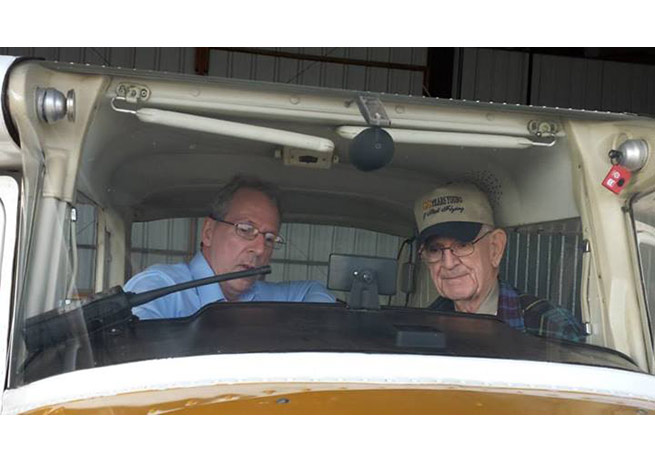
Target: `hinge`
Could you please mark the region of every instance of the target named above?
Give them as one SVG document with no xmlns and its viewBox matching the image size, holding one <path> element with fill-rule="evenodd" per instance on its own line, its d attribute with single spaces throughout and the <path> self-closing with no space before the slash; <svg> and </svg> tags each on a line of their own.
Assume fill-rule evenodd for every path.
<svg viewBox="0 0 655 465">
<path fill-rule="evenodd" d="M 533 120 L 528 123 L 528 129 L 530 133 L 537 137 L 554 137 L 559 130 L 558 126 L 555 122 L 549 121 L 541 121 Z"/>
<path fill-rule="evenodd" d="M 146 86 L 132 83 L 119 83 L 116 90 L 117 97 L 123 97 L 127 102 L 134 103 L 146 101 L 150 97 L 151 93 L 149 89 Z"/>
<path fill-rule="evenodd" d="M 373 126 L 391 126 L 391 122 L 388 117 L 385 109 L 381 101 L 377 96 L 365 95 L 358 95 L 356 101 L 362 115 L 365 119 L 368 125 Z"/>
</svg>

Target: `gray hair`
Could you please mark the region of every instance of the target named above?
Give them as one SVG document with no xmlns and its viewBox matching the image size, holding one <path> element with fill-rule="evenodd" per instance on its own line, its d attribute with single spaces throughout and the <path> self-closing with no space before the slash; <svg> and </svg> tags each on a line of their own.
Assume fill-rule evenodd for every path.
<svg viewBox="0 0 655 465">
<path fill-rule="evenodd" d="M 282 207 L 280 197 L 280 190 L 273 184 L 262 180 L 254 176 L 239 175 L 233 177 L 224 187 L 220 189 L 212 204 L 211 213 L 217 218 L 223 219 L 227 214 L 229 210 L 231 201 L 238 190 L 245 188 L 254 190 L 262 193 L 267 196 L 276 207 L 280 218 L 282 217 Z"/>
</svg>

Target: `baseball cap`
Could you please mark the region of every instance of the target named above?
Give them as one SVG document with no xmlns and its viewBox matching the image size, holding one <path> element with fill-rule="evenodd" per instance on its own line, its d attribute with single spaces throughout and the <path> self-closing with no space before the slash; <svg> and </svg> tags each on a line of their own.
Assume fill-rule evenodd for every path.
<svg viewBox="0 0 655 465">
<path fill-rule="evenodd" d="M 419 245 L 432 236 L 438 236 L 452 238 L 462 242 L 470 242 L 477 236 L 483 224 L 494 225 L 492 208 L 485 194 L 473 184 L 465 183 L 453 183 L 435 189 L 419 198 L 415 203 L 414 212 L 419 234 L 418 239 Z"/>
</svg>

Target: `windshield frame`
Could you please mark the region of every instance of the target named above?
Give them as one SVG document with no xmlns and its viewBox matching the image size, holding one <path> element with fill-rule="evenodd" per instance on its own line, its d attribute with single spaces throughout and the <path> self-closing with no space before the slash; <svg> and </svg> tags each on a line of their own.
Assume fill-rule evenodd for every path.
<svg viewBox="0 0 655 465">
<path fill-rule="evenodd" d="M 138 123 L 134 118 L 122 120 L 119 118 L 130 118 L 125 115 L 119 115 L 112 113 L 109 108 L 113 90 L 111 79 L 108 78 L 104 79 L 98 79 L 97 86 L 92 89 L 88 89 L 89 93 L 94 92 L 95 101 L 93 98 L 86 99 L 86 103 L 88 107 L 87 119 L 84 124 L 80 123 L 77 129 L 83 129 L 88 132 L 80 131 L 74 134 L 71 130 L 71 151 L 66 153 L 51 151 L 52 147 L 47 144 L 57 140 L 58 135 L 56 130 L 49 131 L 44 129 L 40 123 L 28 120 L 31 113 L 25 111 L 20 122 L 21 129 L 29 136 L 25 139 L 27 148 L 23 147 L 24 157 L 30 157 L 34 163 L 44 160 L 44 166 L 39 167 L 47 172 L 52 173 L 51 165 L 45 163 L 51 163 L 59 157 L 64 158 L 69 155 L 69 162 L 72 167 L 66 174 L 71 176 L 74 179 L 70 179 L 65 189 L 60 189 L 63 191 L 67 189 L 74 191 L 76 187 L 74 183 L 81 180 L 80 172 L 84 171 L 80 168 L 90 158 L 94 160 L 104 154 L 103 150 L 110 151 L 111 148 L 102 144 L 107 141 L 101 137 L 94 139 L 93 136 L 98 136 L 98 132 L 102 133 L 101 135 L 111 139 L 109 132 L 104 132 L 103 123 L 120 121 L 129 129 L 139 129 Z M 520 193 L 524 193 L 526 188 L 525 185 L 530 184 L 532 180 L 518 175 L 525 174 L 538 175 L 541 171 L 535 167 L 541 162 L 540 168 L 553 168 L 551 172 L 562 176 L 558 179 L 563 179 L 562 184 L 566 191 L 565 198 L 566 202 L 557 202 L 557 200 L 551 203 L 559 203 L 566 204 L 566 210 L 577 211 L 577 209 L 583 210 L 588 207 L 581 207 L 576 204 L 584 202 L 578 198 L 585 196 L 571 186 L 571 182 L 569 178 L 573 179 L 575 174 L 581 174 L 575 169 L 579 169 L 582 164 L 576 166 L 576 148 L 587 157 L 597 156 L 596 150 L 581 150 L 582 145 L 570 148 L 569 143 L 572 147 L 580 142 L 576 139 L 577 133 L 564 125 L 565 131 L 564 137 L 561 138 L 556 148 L 551 150 L 543 147 L 533 147 L 527 156 L 512 154 L 512 158 L 508 162 L 506 156 L 511 154 L 489 149 L 487 151 L 477 152 L 472 151 L 473 155 L 478 160 L 484 162 L 486 170 L 492 169 L 495 162 L 498 166 L 498 172 L 506 175 L 504 179 L 500 174 L 496 178 L 493 171 L 487 171 L 486 174 L 490 174 L 490 177 L 500 185 L 499 179 L 507 182 L 507 191 L 512 191 L 515 197 L 512 197 L 513 207 L 506 207 L 506 210 L 516 211 L 518 216 L 522 212 L 521 207 L 527 210 L 536 211 L 533 204 L 528 208 L 521 202 Z M 111 202 L 102 204 L 97 198 L 92 199 L 102 205 L 98 217 L 98 228 L 102 234 L 98 234 L 98 269 L 99 271 L 96 277 L 96 291 L 101 291 L 109 289 L 113 285 L 123 283 L 125 276 L 125 266 L 118 266 L 115 260 L 112 264 L 112 254 L 114 258 L 124 256 L 126 244 L 124 237 L 126 226 L 129 226 L 131 220 L 136 217 L 137 206 L 132 210 L 129 209 L 137 204 L 141 209 L 148 204 L 141 204 L 129 203 L 135 199 L 121 199 L 120 194 L 115 198 L 110 198 Z M 387 180 L 395 177 L 396 184 L 395 188 L 399 190 L 398 185 L 409 191 L 410 184 L 414 188 L 419 189 L 413 182 L 437 182 L 431 179 L 431 173 L 420 173 L 420 179 L 417 173 L 411 171 L 410 168 L 420 171 L 416 168 L 425 167 L 428 162 L 432 165 L 438 165 L 436 159 L 432 158 L 432 154 L 426 153 L 423 158 L 418 157 L 412 161 L 415 165 L 400 166 L 397 171 L 384 171 L 382 176 L 377 173 L 371 175 L 373 179 L 382 179 Z M 535 109 L 522 109 L 526 114 L 520 114 L 513 110 L 511 117 L 504 113 L 504 108 L 500 106 L 482 106 L 470 105 L 471 115 L 475 109 L 475 117 L 470 119 L 468 123 L 474 122 L 475 118 L 485 119 L 490 115 L 483 112 L 487 111 L 495 111 L 497 116 L 510 120 L 513 126 L 521 126 L 521 130 L 525 132 L 525 125 L 523 125 L 523 121 L 541 113 Z M 237 93 L 235 89 L 245 95 L 244 100 L 250 99 L 252 101 L 262 95 L 262 98 L 277 98 L 284 95 L 273 95 L 273 91 L 280 92 L 281 88 L 271 87 L 270 94 L 266 95 L 251 84 L 243 83 L 225 83 L 226 89 L 222 89 L 217 83 L 216 93 L 211 97 L 215 100 L 232 92 Z M 334 108 L 339 107 L 339 111 L 335 111 L 339 118 L 360 118 L 354 107 L 349 110 L 344 110 L 343 103 L 337 99 L 345 95 L 350 96 L 355 95 L 352 93 L 338 93 L 330 94 L 330 100 L 326 97 L 324 101 L 320 100 L 323 94 L 320 90 L 315 90 L 310 93 L 319 103 L 324 104 L 326 108 Z M 405 226 L 411 225 L 412 219 L 412 214 L 408 199 L 399 197 L 390 197 L 391 200 L 385 204 L 380 204 L 386 207 L 390 207 L 388 217 L 379 219 L 382 222 L 390 223 L 389 218 L 393 218 L 401 210 L 405 219 Z M 58 203 L 56 212 L 61 215 L 51 224 L 58 224 L 62 227 L 58 230 L 59 236 L 64 236 L 64 233 L 68 231 L 69 219 L 64 216 L 69 213 L 68 209 L 75 198 L 66 199 L 59 193 L 54 194 L 48 190 L 47 195 L 49 199 L 56 198 Z M 309 132 L 315 131 L 317 133 L 322 131 L 326 133 L 329 128 L 321 127 L 313 127 L 312 125 L 321 115 L 320 111 L 315 107 L 309 107 L 302 110 L 312 114 L 310 119 L 308 116 L 307 121 L 295 122 L 297 131 L 301 126 Z M 152 81 L 153 77 L 147 78 L 144 77 L 144 82 L 162 86 L 157 91 L 166 91 L 166 86 L 169 86 L 168 91 L 173 88 L 174 99 L 178 104 L 183 101 L 187 93 L 182 90 L 188 89 L 181 84 L 179 88 L 175 88 L 175 83 L 165 82 L 165 78 L 160 82 L 156 81 Z M 353 186 L 351 194 L 362 194 L 361 197 L 367 202 L 371 200 L 376 196 L 380 196 L 378 191 L 370 189 L 371 186 L 361 187 L 356 176 L 362 176 L 362 174 L 353 171 Z M 25 231 L 21 239 L 28 241 L 20 246 L 21 253 L 31 253 L 29 240 L 34 231 L 31 230 L 39 227 L 39 221 L 33 221 Z M 28 313 L 22 306 L 16 310 L 16 314 L 20 314 L 15 321 L 15 338 L 19 337 L 22 323 L 25 322 L 21 319 Z M 425 110 L 422 106 L 431 107 L 435 105 L 423 105 L 417 102 L 420 99 L 413 99 L 405 98 L 401 100 L 407 104 L 414 103 L 416 108 L 412 109 L 418 114 Z M 611 131 L 613 122 L 610 117 L 606 118 L 601 118 L 607 126 L 600 128 L 601 123 L 597 120 L 598 125 L 594 127 L 605 132 L 603 135 L 607 135 Z M 465 117 L 462 115 L 455 114 L 455 112 L 461 110 L 461 105 L 453 104 L 453 109 L 447 102 L 442 102 L 438 104 L 450 110 L 444 113 L 452 115 Z M 48 308 L 38 308 L 38 311 L 46 311 L 58 306 L 65 299 L 57 298 L 55 303 L 45 306 Z M 464 168 L 457 166 L 458 171 L 447 173 L 449 176 L 454 177 L 465 174 Z M 252 112 L 261 111 L 266 107 L 265 102 L 261 103 L 251 106 Z M 520 167 L 523 171 L 507 171 L 507 166 L 514 167 L 514 161 L 520 162 Z M 331 216 L 326 214 L 322 217 L 319 216 L 317 221 L 324 220 L 326 221 L 339 215 L 330 211 Z M 539 195 L 531 196 L 532 200 L 541 198 L 544 192 L 546 181 L 539 184 L 542 190 Z M 298 193 L 299 189 L 297 185 L 290 183 L 286 187 L 293 193 Z M 110 184 L 106 184 L 98 183 L 97 190 L 109 191 Z M 267 163 L 276 163 L 281 166 L 283 161 L 276 161 L 271 157 L 261 157 L 259 158 L 267 160 Z M 100 172 L 101 164 L 95 165 L 91 164 L 88 170 L 94 172 Z M 35 186 L 36 195 L 44 194 L 45 190 L 40 184 Z M 58 246 L 63 249 L 71 246 L 62 239 L 58 237 L 59 242 Z M 544 113 L 550 116 L 558 115 L 562 118 L 564 114 L 571 116 L 569 113 L 557 113 L 554 109 L 552 112 Z M 431 114 L 427 113 L 420 115 L 425 120 L 437 119 Z M 22 270 L 19 275 L 25 280 L 24 283 L 29 281 L 28 273 Z M 347 166 L 342 165 L 337 167 L 334 171 L 338 173 L 343 173 Z M 592 216 L 588 210 L 579 212 L 582 218 L 588 217 Z M 510 217 L 510 220 L 506 220 L 509 225 L 516 225 L 517 217 Z M 32 218 L 36 214 L 32 211 L 25 211 L 25 218 Z M 40 241 L 46 244 L 49 237 L 45 234 L 41 234 Z M 582 173 L 583 179 L 596 179 L 588 173 Z M 601 224 L 603 215 L 598 215 L 598 218 L 592 218 L 597 224 Z M 629 126 L 628 121 L 629 117 L 620 117 L 619 120 Z M 287 104 L 285 98 L 283 98 L 283 103 L 275 102 L 273 106 L 277 105 L 281 107 Z M 275 120 L 271 118 L 277 125 L 286 124 L 283 120 Z M 81 157 L 78 164 L 75 163 L 73 154 Z M 626 343 L 621 347 L 627 347 L 626 353 L 633 347 Z M 162 129 L 159 134 L 166 134 L 173 131 Z M 138 160 L 145 163 L 158 159 L 150 159 Z M 291 89 L 300 90 L 295 87 L 284 87 L 285 91 Z M 588 122 L 578 122 L 582 128 L 585 124 L 593 124 Z M 630 334 L 620 334 L 625 339 L 629 339 Z M 471 174 L 481 176 L 485 173 L 482 171 Z M 193 100 L 188 100 L 189 108 L 193 107 Z M 639 347 L 637 347 L 634 352 L 630 351 L 629 354 L 639 353 Z M 17 349 L 12 356 L 12 361 L 19 352 Z M 302 211 L 299 208 L 297 213 L 308 214 L 306 211 Z M 620 305 L 620 302 L 611 302 L 615 307 Z M 160 95 L 154 94 L 158 99 L 166 93 L 163 92 Z M 599 168 L 600 164 L 593 164 L 594 169 Z M 596 241 L 599 247 L 602 246 L 602 241 Z M 260 119 L 269 117 L 270 113 L 264 115 Z M 639 119 L 637 123 L 642 124 L 645 120 Z M 450 156 L 451 151 L 444 151 L 446 155 Z M 280 175 L 280 178 L 288 182 L 287 178 Z M 601 237 L 603 233 L 601 225 L 596 227 L 601 230 Z M 294 118 L 300 119 L 300 111 Z M 578 116 L 583 119 L 584 115 L 583 111 Z M 125 152 L 126 157 L 132 154 L 131 152 Z M 44 203 L 42 198 L 40 198 L 38 204 Z M 262 155 L 262 153 L 256 153 L 253 157 Z M 569 125 L 574 124 L 569 121 L 564 122 Z M 65 251 L 59 255 L 63 257 L 67 251 Z M 339 186 L 332 188 L 337 192 Z M 125 200 L 125 203 L 121 205 L 120 200 Z M 181 143 L 187 140 L 181 137 Z M 341 145 L 345 145 L 345 141 L 340 141 Z M 600 295 L 604 289 L 600 289 L 598 293 Z M 112 73 L 120 73 L 119 71 L 113 70 Z M 562 210 L 555 210 L 558 215 Z M 39 267 L 38 263 L 30 266 Z M 58 128 L 67 127 L 61 124 Z M 338 139 L 337 135 L 331 134 L 336 139 Z M 428 121 L 432 123 L 438 123 L 438 121 Z M 135 170 L 139 176 L 141 171 Z M 43 275 L 48 276 L 48 272 L 44 272 Z M 627 287 L 633 286 L 631 281 Z M 45 142 L 41 148 L 40 142 Z M 550 191 L 553 195 L 559 193 Z M 332 174 L 333 178 L 340 177 Z M 229 95 L 233 99 L 236 95 Z M 379 183 L 371 182 L 371 184 L 383 184 Z M 154 152 L 145 155 L 157 154 Z M 73 83 L 73 78 L 68 77 Z M 184 135 L 189 138 L 189 133 Z M 121 173 L 112 171 L 113 174 Z M 61 179 L 66 179 L 63 174 Z M 103 149 L 97 149 L 100 145 Z M 528 163 L 533 161 L 535 165 Z M 263 167 L 261 171 L 267 171 Z M 320 173 L 318 170 L 312 173 Z M 375 178 L 378 174 L 381 178 Z M 346 221 L 352 219 L 346 217 Z M 115 125 L 118 127 L 123 128 L 123 126 Z M 29 135 L 33 136 L 30 141 Z M 236 165 L 229 168 L 234 169 Z M 210 161 L 215 162 L 216 158 Z M 605 273 L 606 270 L 599 270 Z M 67 294 L 64 298 L 70 297 Z M 79 146 L 75 145 L 77 143 L 81 144 Z M 67 261 L 64 257 L 62 261 Z M 613 276 L 609 274 L 611 280 Z M 70 75 L 78 78 L 79 76 Z M 45 170 L 46 165 L 49 169 Z M 65 78 L 59 76 L 62 80 Z M 146 135 L 144 139 L 150 136 Z M 263 147 L 268 150 L 269 147 Z M 334 194 L 335 192 L 330 192 L 330 194 Z M 23 294 L 29 294 L 27 291 Z M 398 118 L 402 121 L 402 117 Z M 595 120 L 592 116 L 591 120 Z M 557 155 L 552 157 L 549 155 Z M 309 169 L 306 173 L 310 173 Z M 48 183 L 44 183 L 49 187 Z M 376 185 L 376 189 L 380 188 Z M 385 189 L 389 189 L 388 185 Z M 611 128 L 608 131 L 607 127 Z M 199 167 L 204 166 L 199 164 Z M 246 91 L 253 91 L 249 93 Z M 54 125 L 51 129 L 56 127 Z M 65 282 L 67 280 L 62 278 Z M 68 124 L 66 122 L 61 123 Z"/>
</svg>

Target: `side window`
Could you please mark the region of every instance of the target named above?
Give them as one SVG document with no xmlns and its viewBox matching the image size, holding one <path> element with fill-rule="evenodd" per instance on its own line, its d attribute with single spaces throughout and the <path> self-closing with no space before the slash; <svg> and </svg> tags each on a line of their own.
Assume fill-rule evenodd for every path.
<svg viewBox="0 0 655 465">
<path fill-rule="evenodd" d="M 19 190 L 18 184 L 15 179 L 9 176 L 0 176 L 0 313 L 3 317 L 0 321 L 0 340 L 4 341 L 0 345 L 0 372 L 6 373 L 5 365 L 7 360 L 7 342 L 9 338 L 9 319 L 14 281 L 13 274 L 15 252 L 14 248 L 16 243 L 17 231 Z"/>
<path fill-rule="evenodd" d="M 549 300 L 560 306 L 571 310 L 582 322 L 580 302 L 582 271 L 582 245 L 581 222 L 578 218 L 569 220 L 508 229 L 508 243 L 505 255 L 501 264 L 500 277 L 521 290 Z M 404 238 L 396 236 L 350 227 L 288 223 L 282 225 L 280 233 L 287 241 L 286 246 L 275 251 L 271 259 L 272 273 L 265 278 L 272 281 L 305 280 L 316 280 L 327 285 L 328 263 L 330 253 L 370 255 L 395 259 Z M 178 218 L 132 224 L 131 276 L 156 263 L 175 263 L 190 260 L 200 247 L 200 230 L 203 219 Z M 334 291 L 336 297 L 346 300 L 346 293 Z"/>
<path fill-rule="evenodd" d="M 13 177 L 0 175 L 0 287 L 0 305 L 8 309 L 11 297 L 13 279 L 12 274 L 14 254 L 14 245 L 16 241 L 17 230 L 18 201 L 19 189 L 17 181 Z"/>
<path fill-rule="evenodd" d="M 508 242 L 504 258 L 501 263 L 500 277 L 522 291 L 550 301 L 573 312 L 577 319 L 582 322 L 581 309 L 581 293 L 583 246 L 581 219 L 575 219 L 523 226 L 506 230 L 508 234 Z"/>
<path fill-rule="evenodd" d="M 154 264 L 160 263 L 171 264 L 180 262 L 189 261 L 200 248 L 200 232 L 203 219 L 187 218 L 175 218 L 145 222 L 139 222 L 132 225 L 130 257 L 132 276 Z"/>
<path fill-rule="evenodd" d="M 387 258 L 396 258 L 403 239 L 400 237 L 362 229 L 338 226 L 314 225 L 298 223 L 282 224 L 280 233 L 288 243 L 284 247 L 275 251 L 271 261 L 272 273 L 268 279 L 272 281 L 305 280 L 316 280 L 327 286 L 329 254 L 335 253 L 376 256 Z M 331 291 L 338 299 L 347 300 L 346 292 Z M 386 304 L 389 298 L 381 297 L 381 303 Z"/>
<path fill-rule="evenodd" d="M 6 211 L 2 197 L 0 195 L 0 266 L 1 266 L 4 254 L 5 248 L 5 234 L 7 225 L 6 222 Z"/>
<path fill-rule="evenodd" d="M 643 286 L 645 293 L 645 297 L 650 325 L 651 337 L 655 337 L 655 191 L 634 201 L 632 205 L 633 209 L 633 217 L 637 239 L 642 278 Z"/>
<path fill-rule="evenodd" d="M 97 210 L 94 204 L 84 197 L 78 194 L 78 200 L 75 207 L 77 212 L 77 217 L 75 231 L 75 237 L 77 245 L 77 264 L 78 268 L 76 276 L 77 293 L 76 298 L 84 298 L 90 295 L 94 292 L 96 261 Z"/>
</svg>

